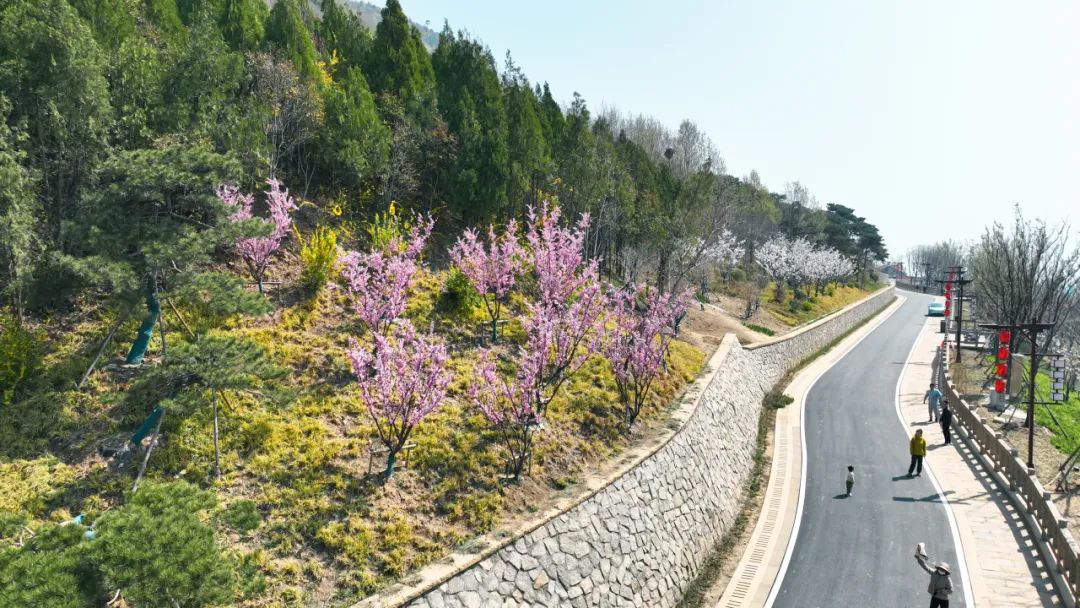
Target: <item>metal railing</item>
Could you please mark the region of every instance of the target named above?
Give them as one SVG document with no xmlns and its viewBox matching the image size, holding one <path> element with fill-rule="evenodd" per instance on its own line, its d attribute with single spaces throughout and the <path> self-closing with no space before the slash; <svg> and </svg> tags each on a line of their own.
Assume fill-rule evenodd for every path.
<svg viewBox="0 0 1080 608">
<path fill-rule="evenodd" d="M 951 344 L 946 341 L 938 350 L 936 361 L 937 378 L 945 396 L 953 406 L 954 420 L 964 431 L 963 435 L 971 448 L 981 455 L 991 474 L 997 474 L 1008 488 L 1008 494 L 1027 522 L 1032 538 L 1038 545 L 1067 607 L 1074 607 L 1080 592 L 1080 547 L 1067 528 L 1068 522 L 1051 502 L 1051 493 L 1046 490 L 1019 455 L 1019 450 L 1009 445 L 1002 434 L 988 427 L 963 398 L 950 375 L 948 350 Z"/>
</svg>

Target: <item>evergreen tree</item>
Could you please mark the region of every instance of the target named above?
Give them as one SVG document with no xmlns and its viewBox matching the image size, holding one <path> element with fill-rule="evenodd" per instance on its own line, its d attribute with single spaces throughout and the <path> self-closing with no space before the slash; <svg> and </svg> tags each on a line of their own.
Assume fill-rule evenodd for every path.
<svg viewBox="0 0 1080 608">
<path fill-rule="evenodd" d="M 565 118 L 561 107 L 554 99 L 550 91 L 549 85 L 545 82 L 542 86 L 537 85 L 536 95 L 539 99 L 540 110 L 539 115 L 545 140 L 552 151 L 553 156 L 560 145 L 565 124 Z"/>
<path fill-rule="evenodd" d="M 269 11 L 266 4 L 263 0 L 223 0 L 219 18 L 219 27 L 226 43 L 234 50 L 249 51 L 256 49 L 261 44 L 265 34 L 266 22 L 269 16 Z"/>
<path fill-rule="evenodd" d="M 359 68 L 347 66 L 331 85 L 324 88 L 325 112 L 325 126 L 320 132 L 319 150 L 324 159 L 323 165 L 328 173 L 328 178 L 332 184 L 356 188 L 362 182 L 381 173 L 388 160 L 390 132 L 380 119 L 375 101 Z"/>
<path fill-rule="evenodd" d="M 151 482 L 144 484 L 121 508 L 108 512 L 96 523 L 97 535 L 93 550 L 108 587 L 122 590 L 124 598 L 136 608 L 167 606 L 194 608 L 225 603 L 233 599 L 234 576 L 229 564 L 214 540 L 214 532 L 201 515 L 216 505 L 214 496 L 185 482 Z"/>
<path fill-rule="evenodd" d="M 387 0 L 386 6 L 381 13 L 381 20 L 377 26 L 367 64 L 364 71 L 373 92 L 392 95 L 402 103 L 411 119 L 426 129 L 432 125 L 435 117 L 435 77 L 430 56 L 421 39 L 419 31 L 413 27 L 404 13 L 398 0 Z"/>
<path fill-rule="evenodd" d="M 463 32 L 455 35 L 447 25 L 441 34 L 439 45 L 432 58 L 436 78 L 439 109 L 459 144 L 456 164 L 443 176 L 444 188 L 451 209 L 470 223 L 489 220 L 505 206 L 507 170 L 507 123 L 498 76 L 491 53 L 477 41 L 469 39 Z"/>
<path fill-rule="evenodd" d="M 271 11 L 266 28 L 266 40 L 274 50 L 275 55 L 281 59 L 290 61 L 296 70 L 304 77 L 314 79 L 318 76 L 315 51 L 310 32 L 304 22 L 299 0 L 278 0 Z"/>
<path fill-rule="evenodd" d="M 187 33 L 187 29 L 180 15 L 176 0 L 144 0 L 144 7 L 145 16 L 165 38 L 176 44 L 182 44 Z"/>
<path fill-rule="evenodd" d="M 114 50 L 118 48 L 120 44 L 135 33 L 136 25 L 135 14 L 129 10 L 124 0 L 69 0 L 70 4 L 76 9 L 81 17 L 87 22 L 99 45 L 104 49 Z"/>
<path fill-rule="evenodd" d="M 504 104 L 507 116 L 507 148 L 508 158 L 507 197 L 511 217 L 515 216 L 527 205 L 536 206 L 538 202 L 537 194 L 552 169 L 551 152 L 540 117 L 540 103 L 528 81 L 507 54 L 507 65 L 503 78 Z"/>
<path fill-rule="evenodd" d="M 242 54 L 229 50 L 216 25 L 207 19 L 200 19 L 191 26 L 187 40 L 170 63 L 163 87 L 165 104 L 162 131 L 181 133 L 194 140 L 202 138 L 218 141 L 228 136 L 224 131 L 232 131 L 238 121 L 234 114 L 240 106 L 237 103 L 244 77 L 244 66 Z"/>
<path fill-rule="evenodd" d="M 85 529 L 75 525 L 59 526 L 50 524 L 38 529 L 21 548 L 7 547 L 0 549 L 0 606 L 22 606 L 40 608 L 94 608 L 101 593 L 98 574 L 91 563 L 90 544 L 84 540 Z"/>
<path fill-rule="evenodd" d="M 40 243 L 36 230 L 35 221 L 38 205 L 35 189 L 37 182 L 36 176 L 22 165 L 25 154 L 19 147 L 26 136 L 20 130 L 9 127 L 6 119 L 11 105 L 0 92 L 0 304 L 10 305 L 16 316 L 16 320 L 21 320 L 24 309 L 25 293 L 30 283 L 36 259 L 40 252 Z"/>
<path fill-rule="evenodd" d="M 45 201 L 42 234 L 58 241 L 62 222 L 74 217 L 73 198 L 94 164 L 106 150 L 106 139 L 111 120 L 111 112 L 104 70 L 104 58 L 88 27 L 65 0 L 11 0 L 0 5 L 0 88 L 12 103 L 9 124 L 25 124 L 27 136 L 21 147 L 39 171 Z"/>
<path fill-rule="evenodd" d="M 317 28 L 319 35 L 325 46 L 325 52 L 329 55 L 336 52 L 346 68 L 351 67 L 361 69 L 373 44 L 371 34 L 357 13 L 343 6 L 336 0 L 322 0 L 321 7 L 322 16 Z"/>
<path fill-rule="evenodd" d="M 156 295 L 158 289 L 169 289 L 180 275 L 190 272 L 206 262 L 215 247 L 236 237 L 236 227 L 245 226 L 226 221 L 227 209 L 214 193 L 219 184 L 232 181 L 240 173 L 235 161 L 202 149 L 179 146 L 158 150 L 142 150 L 123 153 L 103 165 L 96 188 L 87 196 L 84 243 L 93 254 L 76 262 L 85 275 L 112 286 L 114 297 L 132 304 L 141 293 L 147 298 L 148 315 L 128 356 L 128 363 L 141 363 L 160 311 Z"/>
</svg>

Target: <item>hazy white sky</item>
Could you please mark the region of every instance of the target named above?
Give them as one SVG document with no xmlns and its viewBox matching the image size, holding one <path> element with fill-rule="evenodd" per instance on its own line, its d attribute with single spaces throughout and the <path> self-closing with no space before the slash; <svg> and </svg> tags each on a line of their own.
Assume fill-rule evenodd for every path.
<svg viewBox="0 0 1080 608">
<path fill-rule="evenodd" d="M 674 128 L 683 117 L 694 121 L 714 139 L 732 173 L 741 176 L 756 168 L 772 191 L 782 191 L 787 181 L 801 180 L 820 201 L 846 204 L 880 227 L 894 259 L 915 244 L 948 238 L 974 240 L 991 220 L 1010 221 L 1012 203 L 1019 203 L 1027 215 L 1057 221 L 1070 217 L 1080 225 L 1080 197 L 1073 183 L 1080 175 L 1080 2 L 892 1 L 871 0 L 792 2 L 663 0 L 603 2 L 579 0 L 402 0 L 409 17 L 441 30 L 443 19 L 485 41 L 501 64 L 507 48 L 532 81 L 547 81 L 564 104 L 578 90 L 595 110 L 608 103 L 626 112 L 651 114 Z"/>
</svg>

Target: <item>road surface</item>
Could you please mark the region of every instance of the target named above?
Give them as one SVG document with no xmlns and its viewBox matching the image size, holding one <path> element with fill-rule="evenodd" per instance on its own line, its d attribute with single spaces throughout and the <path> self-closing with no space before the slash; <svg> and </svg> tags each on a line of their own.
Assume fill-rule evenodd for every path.
<svg viewBox="0 0 1080 608">
<path fill-rule="evenodd" d="M 925 469 L 921 477 L 908 478 L 908 436 L 897 414 L 895 401 L 898 379 L 923 322 L 930 296 L 907 293 L 907 302 L 818 380 L 806 397 L 805 413 L 806 481 L 805 497 L 796 542 L 773 606 L 777 608 L 808 608 L 841 606 L 908 607 L 929 605 L 929 576 L 919 568 L 913 557 L 915 543 L 925 542 L 931 560 L 946 560 L 953 566 L 951 608 L 966 606 L 954 540 L 946 508 Z M 846 467 L 854 464 L 857 478 L 853 497 L 843 498 Z M 926 461 L 933 463 L 935 446 L 930 445 Z"/>
</svg>

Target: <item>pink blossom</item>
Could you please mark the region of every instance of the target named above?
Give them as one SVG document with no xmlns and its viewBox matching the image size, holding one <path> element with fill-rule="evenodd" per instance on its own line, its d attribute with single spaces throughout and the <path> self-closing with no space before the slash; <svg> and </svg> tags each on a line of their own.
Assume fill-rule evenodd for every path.
<svg viewBox="0 0 1080 608">
<path fill-rule="evenodd" d="M 354 309 L 361 320 L 373 333 L 385 334 L 391 325 L 404 311 L 407 305 L 407 295 L 419 266 L 418 262 L 420 254 L 433 227 L 433 221 L 429 216 L 412 227 L 405 241 L 395 236 L 383 249 L 374 249 L 363 253 L 352 251 L 345 253 L 340 259 L 346 288 L 353 298 Z"/>
<path fill-rule="evenodd" d="M 678 295 L 666 294 L 638 286 L 630 285 L 609 298 L 613 326 L 603 350 L 612 367 L 624 414 L 628 425 L 632 425 L 645 403 L 659 372 L 674 332 L 675 321 L 684 314 L 691 297 L 691 290 Z"/>
<path fill-rule="evenodd" d="M 525 260 L 524 251 L 518 240 L 516 222 L 511 220 L 501 236 L 497 236 L 493 226 L 488 227 L 487 248 L 481 240 L 477 231 L 467 228 L 450 251 L 451 259 L 482 297 L 492 325 L 492 339 L 497 341 L 497 327 L 501 314 L 501 304 L 515 284 L 517 277 L 525 270 Z"/>
<path fill-rule="evenodd" d="M 262 294 L 263 288 L 263 278 L 271 256 L 279 247 L 291 227 L 290 211 L 297 208 L 294 200 L 288 194 L 288 189 L 282 190 L 279 181 L 271 178 L 266 181 L 270 188 L 267 194 L 267 201 L 270 217 L 264 221 L 272 226 L 272 233 L 266 237 L 237 237 L 236 246 Z M 241 192 L 237 187 L 222 185 L 217 192 L 219 199 L 228 206 L 236 210 L 228 218 L 234 222 L 253 219 L 252 208 L 255 196 Z"/>
<path fill-rule="evenodd" d="M 515 373 L 512 380 L 504 381 L 496 377 L 494 364 L 489 353 L 480 365 L 481 382 L 473 387 L 472 399 L 501 434 L 510 454 L 510 467 L 516 478 L 520 476 L 531 450 L 532 432 L 542 423 L 547 408 L 561 388 L 600 347 L 603 336 L 603 316 L 605 304 L 597 274 L 597 263 L 584 263 L 583 248 L 588 219 L 585 215 L 574 228 L 559 226 L 559 208 L 545 204 L 538 213 L 529 211 L 530 225 L 527 237 L 529 244 L 529 261 L 537 287 L 536 301 L 530 303 L 522 323 L 526 341 L 513 358 Z"/>
<path fill-rule="evenodd" d="M 445 368 L 448 358 L 445 344 L 430 331 L 425 335 L 419 334 L 407 319 L 394 324 L 391 335 L 374 334 L 371 348 L 362 348 L 354 339 L 347 353 L 359 385 L 362 398 L 375 424 L 378 435 L 388 451 L 387 477 L 392 475 L 395 456 L 405 444 L 414 428 L 426 417 L 442 404 L 453 375 Z"/>
</svg>

